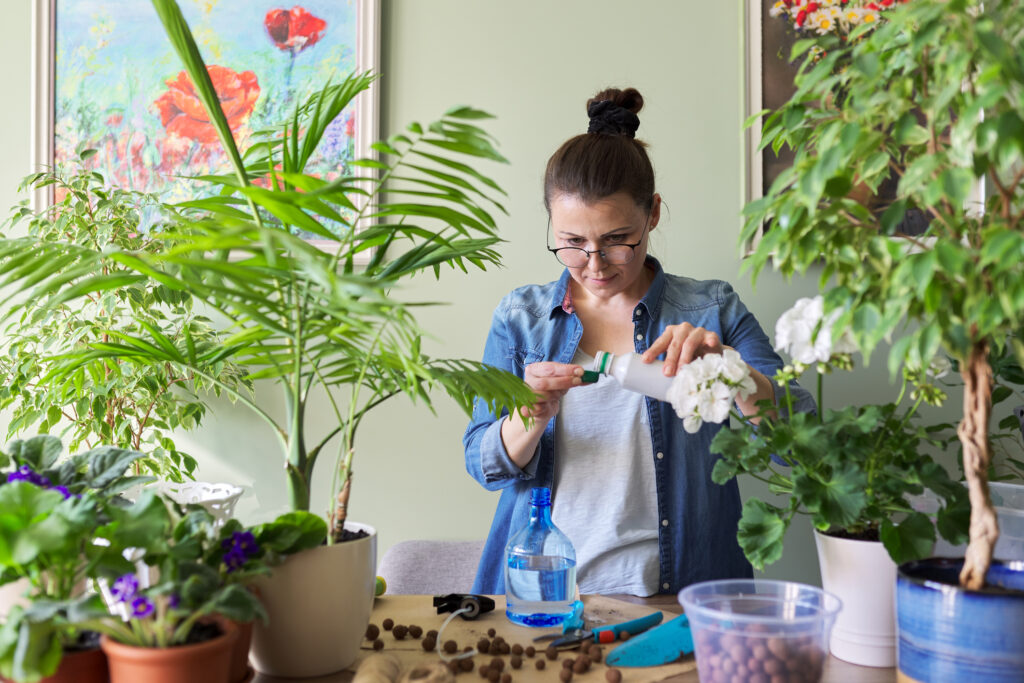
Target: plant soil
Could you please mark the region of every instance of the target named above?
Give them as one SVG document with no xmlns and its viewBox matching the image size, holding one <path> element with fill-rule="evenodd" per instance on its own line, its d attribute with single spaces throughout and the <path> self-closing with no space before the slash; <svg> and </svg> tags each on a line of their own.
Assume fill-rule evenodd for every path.
<svg viewBox="0 0 1024 683">
<path fill-rule="evenodd" d="M 852 533 L 846 530 L 840 529 L 836 530 L 830 530 L 824 533 L 829 536 L 851 540 L 866 541 L 880 542 L 880 537 L 878 529 L 868 529 L 863 532 L 856 533 Z"/>
<path fill-rule="evenodd" d="M 211 622 L 197 623 L 193 625 L 183 645 L 190 645 L 205 642 L 213 639 L 223 634 L 224 630 L 220 625 L 212 621 Z"/>
<path fill-rule="evenodd" d="M 355 531 L 343 528 L 340 533 L 334 532 L 332 541 L 335 543 L 341 543 L 361 539 L 370 535 L 367 531 L 362 529 Z"/>
<path fill-rule="evenodd" d="M 65 653 L 76 652 L 80 652 L 98 649 L 100 645 L 101 634 L 94 631 L 81 631 L 73 641 L 64 645 L 63 649 Z"/>
</svg>

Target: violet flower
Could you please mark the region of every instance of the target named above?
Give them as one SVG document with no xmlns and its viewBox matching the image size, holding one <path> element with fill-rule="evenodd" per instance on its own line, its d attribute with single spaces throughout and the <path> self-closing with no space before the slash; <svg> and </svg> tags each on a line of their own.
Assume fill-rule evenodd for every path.
<svg viewBox="0 0 1024 683">
<path fill-rule="evenodd" d="M 155 609 L 154 605 L 150 600 L 143 596 L 138 596 L 133 599 L 131 603 L 133 618 L 143 618 L 147 617 L 153 613 Z"/>
<path fill-rule="evenodd" d="M 229 574 L 241 568 L 249 558 L 259 553 L 259 546 L 251 532 L 244 532 L 234 532 L 231 537 L 222 540 L 221 545 L 225 552 L 223 559 Z"/>
<path fill-rule="evenodd" d="M 117 578 L 114 582 L 111 588 L 112 597 L 119 602 L 123 603 L 128 602 L 134 599 L 138 591 L 138 580 L 135 574 L 126 574 Z"/>
</svg>

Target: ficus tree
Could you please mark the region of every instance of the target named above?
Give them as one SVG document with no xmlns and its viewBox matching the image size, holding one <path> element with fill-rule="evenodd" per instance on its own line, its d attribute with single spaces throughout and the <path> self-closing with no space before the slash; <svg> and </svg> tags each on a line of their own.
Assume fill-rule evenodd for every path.
<svg viewBox="0 0 1024 683">
<path fill-rule="evenodd" d="M 1009 345 L 1019 361 L 1024 357 L 1024 343 L 1017 335 L 1024 324 L 1024 14 L 1018 3 L 971 0 L 916 0 L 890 11 L 883 26 L 855 31 L 848 42 L 830 42 L 819 60 L 803 60 L 793 98 L 764 118 L 762 145 L 793 148 L 796 161 L 774 183 L 764 197 L 747 205 L 743 239 L 748 242 L 766 224 L 766 230 L 748 263 L 755 277 L 769 263 L 788 276 L 820 264 L 827 308 L 843 310 L 838 324 L 849 328 L 866 356 L 883 340 L 892 340 L 887 363 L 894 374 L 903 363 L 920 369 L 940 351 L 958 360 L 964 383 L 963 415 L 958 430 L 971 506 L 970 539 L 960 580 L 966 588 L 982 587 L 998 533 L 997 519 L 988 494 L 987 473 L 990 461 L 989 425 L 993 386 L 990 352 Z M 896 180 L 896 197 L 885 210 L 867 206 L 852 189 L 862 185 L 874 190 L 887 179 Z M 923 212 L 928 228 L 920 235 L 901 234 L 897 228 L 911 209 Z M 982 181 L 990 191 L 983 202 L 971 201 Z M 793 57 L 798 59 L 814 40 L 797 43 Z"/>
</svg>

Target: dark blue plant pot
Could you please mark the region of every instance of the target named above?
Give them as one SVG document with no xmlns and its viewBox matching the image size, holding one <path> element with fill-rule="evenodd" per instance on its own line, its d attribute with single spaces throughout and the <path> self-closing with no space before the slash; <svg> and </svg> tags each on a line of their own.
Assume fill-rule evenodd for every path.
<svg viewBox="0 0 1024 683">
<path fill-rule="evenodd" d="M 986 578 L 988 586 L 980 591 L 967 591 L 958 586 L 958 577 L 963 564 L 963 558 L 933 558 L 900 565 L 898 572 L 896 594 L 898 642 L 898 666 L 902 680 L 908 679 L 922 683 L 940 683 L 948 681 L 966 681 L 974 683 L 1021 683 L 1024 679 L 1024 562 L 993 562 Z"/>
</svg>

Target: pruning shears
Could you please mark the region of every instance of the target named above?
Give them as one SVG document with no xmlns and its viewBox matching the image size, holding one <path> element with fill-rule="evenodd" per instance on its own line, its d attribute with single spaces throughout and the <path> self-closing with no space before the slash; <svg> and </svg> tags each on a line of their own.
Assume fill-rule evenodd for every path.
<svg viewBox="0 0 1024 683">
<path fill-rule="evenodd" d="M 577 600 L 572 616 L 566 619 L 563 625 L 563 631 L 561 635 L 548 635 L 537 637 L 534 641 L 552 640 L 551 645 L 557 649 L 567 649 L 575 647 L 586 641 L 590 641 L 598 643 L 610 643 L 615 641 L 621 632 L 633 635 L 640 633 L 660 623 L 664 617 L 660 611 L 630 621 L 602 626 L 591 629 L 585 628 L 582 612 L 583 604 Z"/>
</svg>

